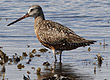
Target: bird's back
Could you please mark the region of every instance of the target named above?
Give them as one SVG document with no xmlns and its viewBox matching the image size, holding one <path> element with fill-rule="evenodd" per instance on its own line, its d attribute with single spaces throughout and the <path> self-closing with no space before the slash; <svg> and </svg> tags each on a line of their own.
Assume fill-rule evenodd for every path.
<svg viewBox="0 0 110 80">
<path fill-rule="evenodd" d="M 33 25 L 36 27 L 35 32 L 40 42 L 45 46 L 49 48 L 53 47 L 57 50 L 69 50 L 77 48 L 82 46 L 86 46 L 94 43 L 96 41 L 91 40 L 87 40 L 81 37 L 75 33 L 75 32 L 68 28 L 56 22 L 55 22 L 48 20 L 43 20 L 40 22 L 36 24 L 38 25 Z"/>
</svg>

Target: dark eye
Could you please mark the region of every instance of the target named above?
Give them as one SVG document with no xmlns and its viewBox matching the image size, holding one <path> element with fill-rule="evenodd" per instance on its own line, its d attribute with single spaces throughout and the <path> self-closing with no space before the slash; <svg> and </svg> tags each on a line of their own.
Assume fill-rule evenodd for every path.
<svg viewBox="0 0 110 80">
<path fill-rule="evenodd" d="M 31 9 L 30 12 L 31 12 L 35 9 Z"/>
</svg>

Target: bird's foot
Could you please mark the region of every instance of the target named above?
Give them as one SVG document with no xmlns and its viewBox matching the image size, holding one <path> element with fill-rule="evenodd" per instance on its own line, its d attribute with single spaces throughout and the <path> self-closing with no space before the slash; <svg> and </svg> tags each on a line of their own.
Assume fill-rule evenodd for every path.
<svg viewBox="0 0 110 80">
<path fill-rule="evenodd" d="M 55 64 L 57 61 L 57 59 L 55 59 Z"/>
<path fill-rule="evenodd" d="M 62 62 L 60 58 L 60 64 Z"/>
</svg>

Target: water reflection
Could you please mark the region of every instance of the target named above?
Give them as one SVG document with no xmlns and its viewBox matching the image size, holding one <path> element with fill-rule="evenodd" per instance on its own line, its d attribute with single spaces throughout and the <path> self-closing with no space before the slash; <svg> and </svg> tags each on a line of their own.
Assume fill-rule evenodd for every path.
<svg viewBox="0 0 110 80">
<path fill-rule="evenodd" d="M 85 74 L 77 73 L 78 70 L 77 69 L 73 69 L 74 66 L 73 66 L 69 64 L 64 64 L 60 62 L 56 62 L 58 63 L 54 63 L 53 66 L 53 70 L 48 71 L 44 72 L 39 75 L 37 75 L 38 79 L 39 80 L 93 80 L 93 78 L 92 78 L 87 74 Z"/>
</svg>

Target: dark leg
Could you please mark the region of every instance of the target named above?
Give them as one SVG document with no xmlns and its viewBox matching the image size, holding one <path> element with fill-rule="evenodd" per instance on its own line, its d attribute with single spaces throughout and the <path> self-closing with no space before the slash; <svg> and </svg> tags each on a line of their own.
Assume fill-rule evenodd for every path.
<svg viewBox="0 0 110 80">
<path fill-rule="evenodd" d="M 62 51 L 60 51 L 60 63 L 61 61 Z"/>
</svg>

